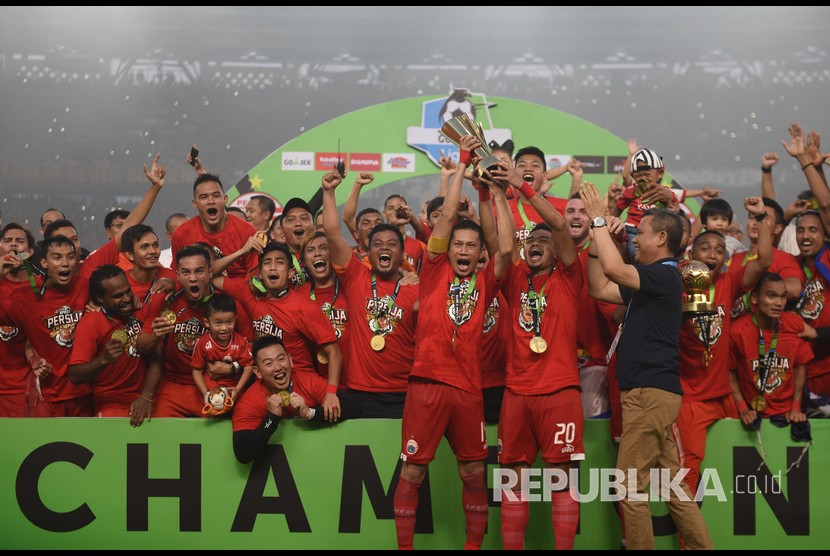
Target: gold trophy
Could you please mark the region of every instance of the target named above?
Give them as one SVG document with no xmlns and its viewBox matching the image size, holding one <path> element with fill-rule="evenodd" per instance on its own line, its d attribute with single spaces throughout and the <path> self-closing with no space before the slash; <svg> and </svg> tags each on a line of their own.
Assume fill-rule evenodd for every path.
<svg viewBox="0 0 830 556">
<path fill-rule="evenodd" d="M 691 314 L 695 316 L 704 315 L 715 315 L 717 311 L 714 301 L 708 298 L 713 279 L 711 272 L 706 264 L 695 260 L 688 260 L 680 263 L 679 269 L 683 287 L 683 298 L 682 309 L 684 314 Z"/>
<path fill-rule="evenodd" d="M 478 179 L 483 175 L 485 171 L 495 169 L 496 165 L 500 162 L 499 158 L 492 155 L 488 147 L 483 130 L 480 124 L 473 121 L 470 117 L 465 114 L 461 114 L 444 123 L 439 132 L 445 137 L 460 148 L 460 141 L 463 136 L 467 135 L 471 135 L 477 138 L 481 145 L 475 149 L 474 153 L 483 159 L 476 166 L 473 171 L 474 176 Z"/>
<path fill-rule="evenodd" d="M 708 366 L 712 360 L 710 334 L 713 318 L 717 313 L 717 309 L 713 299 L 709 299 L 713 277 L 708 266 L 700 261 L 688 260 L 679 264 L 679 269 L 683 287 L 683 297 L 682 310 L 685 316 L 694 318 L 695 326 L 700 328 L 701 335 L 705 349 L 702 358 L 703 366 Z"/>
<path fill-rule="evenodd" d="M 256 237 L 257 239 L 262 245 L 264 248 L 267 244 L 269 239 L 268 234 L 265 232 L 261 231 L 256 233 Z"/>
</svg>

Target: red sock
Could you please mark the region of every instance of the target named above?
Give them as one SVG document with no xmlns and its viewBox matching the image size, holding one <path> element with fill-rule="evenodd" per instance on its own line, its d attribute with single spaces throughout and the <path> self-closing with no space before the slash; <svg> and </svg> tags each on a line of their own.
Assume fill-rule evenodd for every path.
<svg viewBox="0 0 830 556">
<path fill-rule="evenodd" d="M 463 482 L 462 495 L 462 501 L 465 513 L 467 536 L 467 541 L 464 546 L 465 550 L 479 550 L 486 530 L 489 514 L 485 473 L 483 469 L 477 472 L 461 477 Z"/>
<path fill-rule="evenodd" d="M 552 492 L 551 500 L 552 504 L 552 521 L 556 545 L 556 550 L 572 550 L 579 521 L 579 503 L 571 497 L 570 491 L 564 491 Z"/>
<path fill-rule="evenodd" d="M 524 538 L 529 516 L 529 506 L 527 501 L 518 500 L 514 501 L 509 500 L 503 494 L 501 505 L 501 526 L 503 546 L 505 550 L 524 550 Z M 521 493 L 516 493 L 517 497 Z"/>
<path fill-rule="evenodd" d="M 416 514 L 418 505 L 420 484 L 410 482 L 404 478 L 400 476 L 396 490 L 393 503 L 395 524 L 397 533 L 398 548 L 401 550 L 409 550 L 413 549 L 413 541 L 416 519 Z"/>
</svg>

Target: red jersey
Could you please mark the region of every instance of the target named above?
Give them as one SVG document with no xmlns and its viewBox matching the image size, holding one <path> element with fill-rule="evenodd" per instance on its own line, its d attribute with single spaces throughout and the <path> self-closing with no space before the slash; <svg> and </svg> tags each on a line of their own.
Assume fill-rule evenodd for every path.
<svg viewBox="0 0 830 556">
<path fill-rule="evenodd" d="M 698 316 L 683 318 L 679 341 L 681 386 L 684 392 L 683 403 L 709 400 L 728 395 L 731 391 L 728 377 L 729 365 L 728 348 L 727 344 L 732 320 L 730 311 L 735 299 L 746 291 L 743 285 L 745 266 L 742 270 L 716 274 L 714 278 L 714 301 L 718 314 L 706 317 Z M 707 367 L 703 360 L 705 350 L 703 325 L 708 319 L 709 325 L 709 340 L 711 361 Z"/>
<path fill-rule="evenodd" d="M 315 288 L 311 280 L 296 289 L 299 295 L 306 296 L 317 305 L 333 327 L 342 353 L 341 384 L 346 375 L 350 360 L 348 342 L 349 333 L 348 318 L 349 314 L 346 297 L 343 293 L 341 283 L 337 279 L 331 287 Z M 318 360 L 318 368 L 322 374 L 327 374 L 327 364 L 320 364 Z"/>
<path fill-rule="evenodd" d="M 579 297 L 579 304 L 577 328 L 577 340 L 578 354 L 582 366 L 607 366 L 606 357 L 615 334 L 610 331 L 614 326 L 605 315 L 611 314 L 617 305 L 599 301 L 590 296 L 587 280 L 588 251 L 584 246 L 578 257 L 583 270 L 583 284 Z"/>
<path fill-rule="evenodd" d="M 576 349 L 579 296 L 585 281 L 581 263 L 576 258 L 569 267 L 559 263 L 551 273 L 531 277 L 529 267 L 523 262 L 511 265 L 509 276 L 503 286 L 510 309 L 510 320 L 512 324 L 512 338 L 509 344 L 506 379 L 506 387 L 516 394 L 525 395 L 550 394 L 571 386 L 580 386 Z M 537 335 L 542 337 L 548 344 L 547 350 L 542 353 L 534 353 L 530 347 L 530 340 Z M 535 331 L 534 306 L 533 296 L 537 296 L 540 308 L 538 317 L 539 333 Z M 533 297 L 530 295 L 532 282 Z"/>
<path fill-rule="evenodd" d="M 157 281 L 163 278 L 170 278 L 177 284 L 177 277 L 176 272 L 164 267 L 158 267 L 154 279 L 150 282 L 145 283 L 139 282 L 132 277 L 128 271 L 126 275 L 134 296 L 146 304 L 150 298 L 150 290 Z"/>
<path fill-rule="evenodd" d="M 223 230 L 216 233 L 210 233 L 205 230 L 198 216 L 192 218 L 180 225 L 175 231 L 171 239 L 173 258 L 173 270 L 177 268 L 175 256 L 182 247 L 202 241 L 208 244 L 212 247 L 218 259 L 237 251 L 245 245 L 248 239 L 256 233 L 254 227 L 249 223 L 239 218 L 226 215 L 226 223 Z M 251 252 L 234 261 L 227 269 L 227 275 L 233 277 L 245 277 L 258 267 L 258 258 L 256 252 Z"/>
<path fill-rule="evenodd" d="M 329 321 L 314 302 L 289 288 L 280 298 L 257 297 L 252 294 L 245 280 L 225 278 L 223 291 L 232 297 L 245 308 L 252 321 L 254 332 L 257 337 L 272 335 L 281 338 L 293 362 L 293 370 L 299 372 L 316 372 L 316 352 L 320 346 L 337 341 L 336 335 Z"/>
<path fill-rule="evenodd" d="M 516 231 L 516 237 L 518 244 L 518 249 L 522 249 L 527 238 L 537 223 L 543 222 L 543 220 L 537 211 L 530 203 L 519 198 L 507 200 L 514 220 Z M 566 213 L 567 199 L 560 198 L 547 195 L 543 197 L 562 215 Z"/>
<path fill-rule="evenodd" d="M 798 302 L 799 306 L 796 312 L 802 317 L 805 322 L 815 328 L 830 327 L 830 309 L 825 309 L 830 300 L 830 280 L 817 270 L 816 264 L 806 265 L 801 255 L 795 258 L 803 270 L 802 281 L 806 285 Z M 830 343 L 813 343 L 814 358 L 807 366 L 807 379 L 814 378 L 830 372 Z M 830 249 L 824 248 L 820 253 L 818 258 L 825 268 L 830 264 Z"/>
<path fill-rule="evenodd" d="M 310 276 L 302 261 L 302 257 L 289 248 L 291 255 L 289 274 L 290 287 L 295 288 L 299 288 L 310 282 Z"/>
<path fill-rule="evenodd" d="M 426 252 L 422 260 L 420 292 L 421 296 L 416 338 L 415 356 L 411 376 L 444 383 L 477 395 L 481 395 L 481 354 L 484 320 L 489 306 L 497 292 L 498 285 L 494 272 L 494 259 L 480 272 L 462 280 L 456 277 L 450 265 L 447 253 L 438 254 L 433 261 Z"/>
<path fill-rule="evenodd" d="M 236 401 L 232 415 L 233 431 L 254 430 L 258 428 L 268 413 L 267 406 L 267 399 L 270 395 L 262 380 L 256 380 L 241 398 Z M 302 396 L 309 407 L 322 406 L 326 393 L 327 383 L 325 379 L 315 374 L 299 373 L 301 374 L 292 374 L 292 379 L 289 388 L 290 392 L 295 391 Z M 298 415 L 292 406 L 282 406 L 282 418 L 292 418 Z"/>
<path fill-rule="evenodd" d="M 106 264 L 110 264 L 117 265 L 119 261 L 119 252 L 115 240 L 110 240 L 100 248 L 93 252 L 83 260 L 78 261 L 78 274 L 87 278 L 98 268 Z"/>
<path fill-rule="evenodd" d="M 199 338 L 207 332 L 207 328 L 203 325 L 205 300 L 193 305 L 189 305 L 181 289 L 168 297 L 167 306 L 177 317 L 173 332 L 164 337 L 164 365 L 163 380 L 180 384 L 193 385 L 192 368 L 192 357 L 195 346 Z M 152 319 L 148 319 L 144 324 L 144 332 L 152 334 Z"/>
<path fill-rule="evenodd" d="M 75 333 L 75 341 L 72 350 L 69 365 L 88 363 L 103 353 L 106 345 L 116 330 L 126 331 L 129 337 L 129 341 L 119 359 L 104 368 L 91 382 L 94 407 L 104 404 L 129 404 L 140 396 L 147 369 L 145 359 L 138 353 L 135 343 L 144 323 L 150 315 L 156 315 L 164 301 L 164 295 L 156 294 L 153 299 L 125 323 L 107 316 L 103 311 L 85 313 L 78 324 Z"/>
<path fill-rule="evenodd" d="M 233 332 L 230 341 L 227 346 L 221 346 L 212 337 L 209 331 L 200 337 L 195 346 L 191 360 L 193 368 L 206 371 L 209 362 L 221 361 L 230 363 L 236 361 L 242 367 L 251 366 L 253 362 L 250 345 L 245 337 L 237 332 Z M 236 376 L 224 376 L 217 380 L 217 384 L 233 388 L 238 381 Z"/>
<path fill-rule="evenodd" d="M 627 210 L 625 225 L 638 227 L 643 217 L 645 212 L 649 209 L 657 207 L 657 204 L 646 204 L 635 194 L 636 188 L 635 184 L 625 188 L 620 196 L 616 200 L 616 206 L 621 212 Z M 679 202 L 677 195 L 672 189 L 675 200 Z"/>
<path fill-rule="evenodd" d="M 373 272 L 362 264 L 354 253 L 345 267 L 334 266 L 340 279 L 352 320 L 346 345 L 350 360 L 347 373 L 343 374 L 342 384 L 351 389 L 375 392 L 405 392 L 414 357 L 417 313 L 413 308 L 419 297 L 419 285 L 399 286 L 398 280 L 386 280 L 376 277 L 376 288 L 371 287 Z M 385 344 L 381 351 L 374 351 L 370 345 L 375 334 L 383 336 Z"/>
<path fill-rule="evenodd" d="M 4 395 L 24 393 L 31 369 L 25 355 L 26 336 L 22 330 L 16 326 L 0 325 L 0 360 L 2 364 L 0 371 L 0 394 Z M 16 299 L 15 292 L 20 289 L 29 287 L 29 280 L 18 282 L 7 280 L 0 281 L 0 299 Z"/>
<path fill-rule="evenodd" d="M 769 366 L 769 373 L 766 379 L 764 394 L 768 405 L 762 412 L 764 416 L 787 414 L 792 407 L 795 379 L 794 374 L 797 367 L 808 363 L 814 356 L 809 342 L 797 336 L 803 329 L 803 323 L 797 315 L 785 311 L 779 320 L 779 330 L 776 340 L 774 330 L 762 330 L 764 341 L 764 358 L 761 353 L 759 329 L 753 320 L 753 316 L 745 315 L 734 322 L 730 334 L 730 368 L 735 369 L 745 401 L 749 402 L 759 394 L 760 383 L 759 374 L 762 369 L 761 362 L 766 361 Z M 775 341 L 775 350 L 774 357 L 770 354 Z"/>
<path fill-rule="evenodd" d="M 509 311 L 507 301 L 503 293 L 499 292 L 494 298 L 487 310 L 484 322 L 483 335 L 483 346 L 481 357 L 482 388 L 486 389 L 505 385 L 505 379 L 507 352 L 506 346 L 509 344 L 511 328 L 509 324 Z"/>
<path fill-rule="evenodd" d="M 426 250 L 426 245 L 422 242 L 410 236 L 404 235 L 404 259 L 411 267 L 417 270 L 420 266 L 423 254 Z"/>
<path fill-rule="evenodd" d="M 773 258 L 770 266 L 768 272 L 778 273 L 783 279 L 792 278 L 798 278 L 803 289 L 804 279 L 801 268 L 795 256 L 773 247 Z M 750 305 L 749 292 L 737 298 L 734 303 L 731 310 L 731 315 L 733 319 L 752 311 Z M 735 272 L 746 266 L 749 261 L 749 251 L 743 251 L 745 252 L 735 253 L 732 258 L 727 261 L 728 267 L 728 272 Z"/>
<path fill-rule="evenodd" d="M 67 370 L 74 341 L 75 329 L 83 314 L 89 298 L 88 279 L 79 275 L 75 275 L 67 288 L 61 289 L 41 286 L 40 293 L 35 294 L 30 287 L 16 290 L 14 298 L 4 298 L 0 303 L 0 324 L 19 327 L 28 338 L 38 355 L 52 365 L 52 372 L 40 381 L 41 390 L 44 400 L 49 403 L 68 400 L 89 394 L 91 389 L 89 384 L 74 385 L 68 379 Z"/>
</svg>

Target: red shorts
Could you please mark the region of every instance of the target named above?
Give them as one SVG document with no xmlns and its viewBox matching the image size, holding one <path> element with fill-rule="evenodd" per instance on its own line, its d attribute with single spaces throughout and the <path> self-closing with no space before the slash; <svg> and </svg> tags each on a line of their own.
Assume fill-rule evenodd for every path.
<svg viewBox="0 0 830 556">
<path fill-rule="evenodd" d="M 8 394 L 4 394 L 0 395 L 0 417 L 13 418 L 28 417 L 27 396 L 25 392 L 24 393 Z"/>
<path fill-rule="evenodd" d="M 108 418 L 117 417 L 130 417 L 130 408 L 131 404 L 119 403 L 102 403 L 95 405 L 95 416 L 98 417 Z"/>
<path fill-rule="evenodd" d="M 433 460 L 442 436 L 446 436 L 453 452 L 459 461 L 483 461 L 488 457 L 483 411 L 483 399 L 481 393 L 473 394 L 443 383 L 422 381 L 414 379 L 409 382 L 404 409 L 402 424 L 402 445 L 401 460 L 425 466 Z"/>
<path fill-rule="evenodd" d="M 583 440 L 584 419 L 580 392 L 575 388 L 567 388 L 551 394 L 539 395 L 520 395 L 513 393 L 509 388 L 505 390 L 499 423 L 498 460 L 500 464 L 511 464 L 524 463 L 532 465 L 541 449 L 543 461 L 547 463 L 563 463 L 585 459 Z"/>
<path fill-rule="evenodd" d="M 47 402 L 37 399 L 33 414 L 33 417 L 93 417 L 91 393 L 81 397 L 57 402 Z"/>
<path fill-rule="evenodd" d="M 187 384 L 180 384 L 162 378 L 154 395 L 154 405 L 151 417 L 202 417 L 202 409 L 205 405 L 203 396 L 195 383 Z"/>
</svg>

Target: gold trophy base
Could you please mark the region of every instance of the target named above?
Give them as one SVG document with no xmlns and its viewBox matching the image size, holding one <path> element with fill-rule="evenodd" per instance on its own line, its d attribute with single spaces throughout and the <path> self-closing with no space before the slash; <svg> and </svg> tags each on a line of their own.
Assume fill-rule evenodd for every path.
<svg viewBox="0 0 830 556">
<path fill-rule="evenodd" d="M 706 300 L 704 295 L 704 300 L 693 299 L 682 304 L 682 309 L 683 313 L 692 313 L 696 315 L 712 315 L 717 314 L 717 309 L 714 303 Z"/>
</svg>

